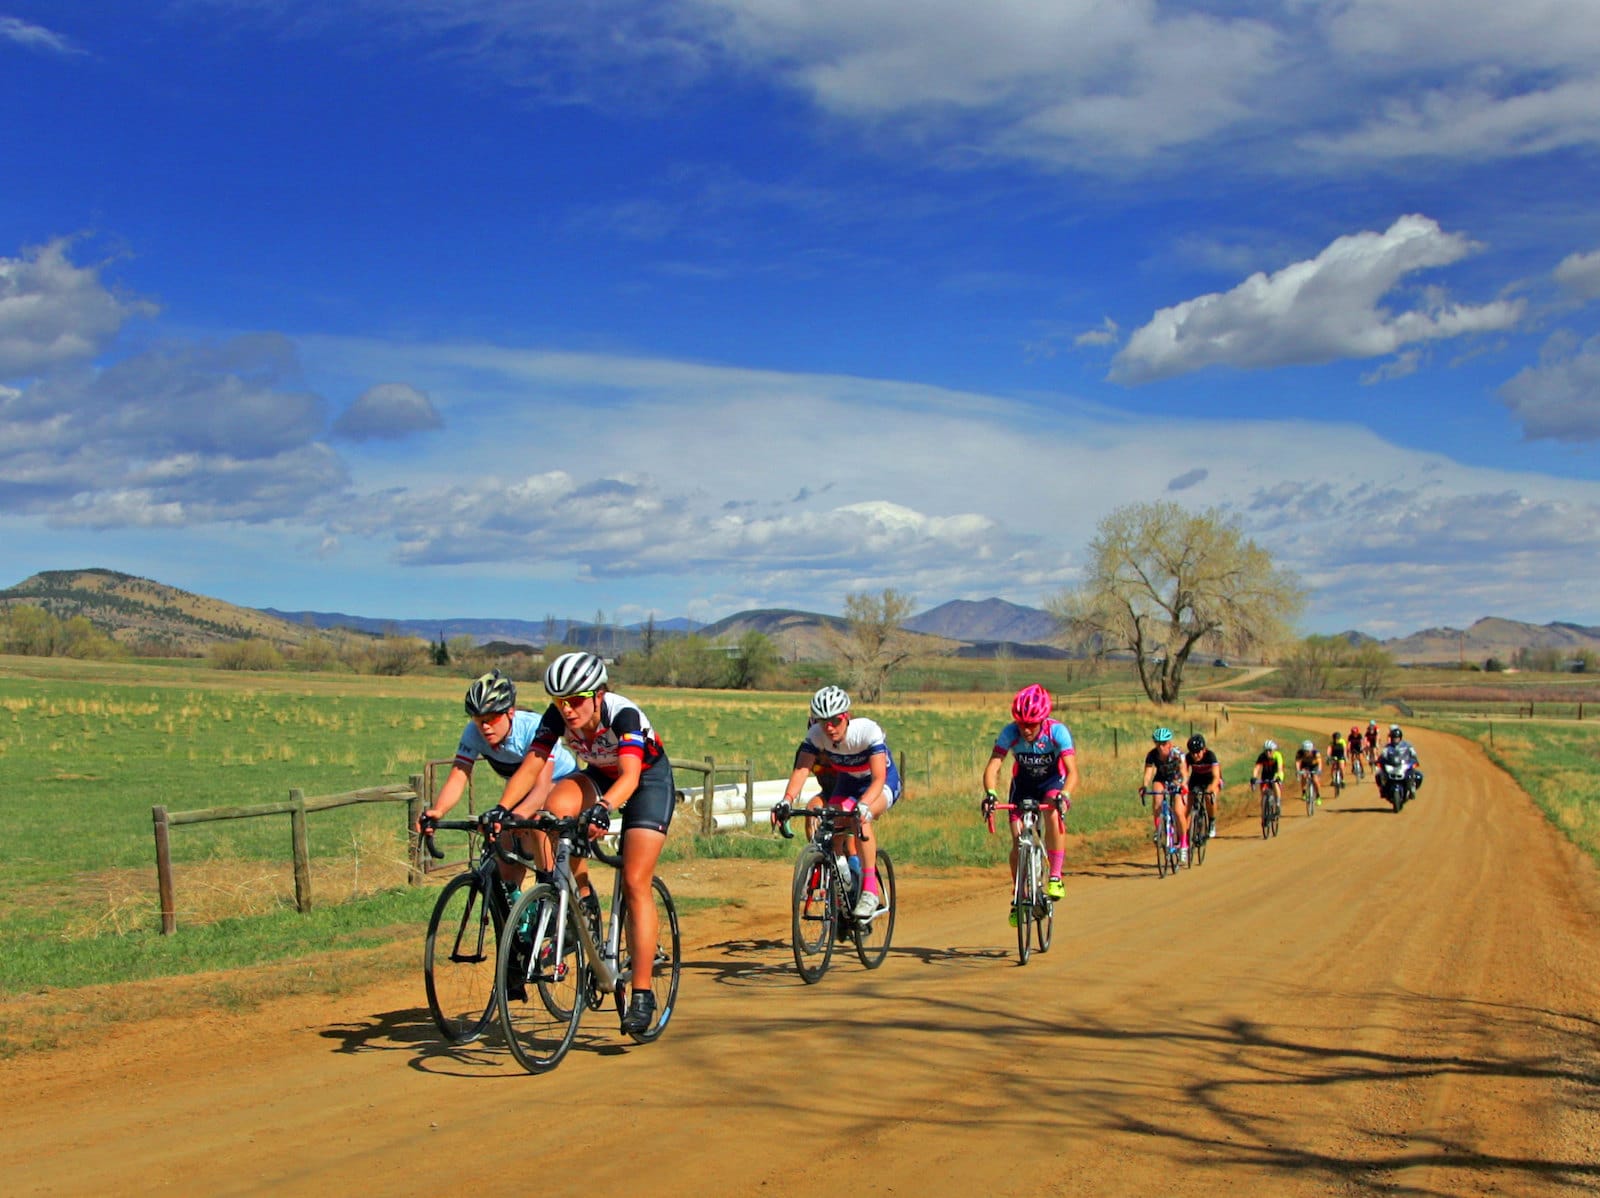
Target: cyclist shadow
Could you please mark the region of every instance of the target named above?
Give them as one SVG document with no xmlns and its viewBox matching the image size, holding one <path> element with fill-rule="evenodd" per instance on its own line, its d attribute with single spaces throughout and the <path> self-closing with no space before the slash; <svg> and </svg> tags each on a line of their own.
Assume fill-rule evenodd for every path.
<svg viewBox="0 0 1600 1198">
<path fill-rule="evenodd" d="M 685 972 L 693 971 L 707 974 L 719 985 L 759 987 L 800 983 L 789 956 L 790 948 L 788 941 L 770 938 L 744 938 L 714 943 L 707 947 L 721 951 L 723 959 L 711 960 L 685 961 L 683 967 Z"/>
<path fill-rule="evenodd" d="M 1329 814 L 1345 815 L 1354 814 L 1394 814 L 1390 805 L 1385 804 L 1380 806 L 1350 807 L 1333 809 Z"/>
<path fill-rule="evenodd" d="M 483 1037 L 466 1044 L 455 1045 L 443 1040 L 426 1008 L 413 1008 L 374 1013 L 366 1021 L 331 1024 L 318 1031 L 318 1035 L 335 1043 L 334 1052 L 349 1055 L 377 1052 L 401 1052 L 413 1054 L 407 1066 L 422 1072 L 459 1076 L 480 1076 L 488 1071 L 503 1072 L 507 1056 L 493 1044 L 498 1037 L 498 1025 L 492 1020 Z"/>
<path fill-rule="evenodd" d="M 888 956 L 892 958 L 903 956 L 910 957 L 927 966 L 964 966 L 984 964 L 997 960 L 1008 960 L 1011 954 L 1010 950 L 988 946 L 980 947 L 950 946 L 942 948 L 927 946 L 906 946 L 896 945 L 890 949 Z"/>
</svg>

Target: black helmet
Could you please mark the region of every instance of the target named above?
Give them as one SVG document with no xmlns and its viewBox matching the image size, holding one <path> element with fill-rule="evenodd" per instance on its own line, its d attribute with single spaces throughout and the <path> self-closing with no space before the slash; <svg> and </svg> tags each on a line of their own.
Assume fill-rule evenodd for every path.
<svg viewBox="0 0 1600 1198">
<path fill-rule="evenodd" d="M 468 688 L 465 696 L 464 705 L 466 713 L 474 718 L 490 715 L 497 715 L 510 711 L 515 707 L 516 691 L 514 683 L 496 669 L 477 678 Z"/>
<path fill-rule="evenodd" d="M 1191 735 L 1187 742 L 1188 751 L 1192 753 L 1198 753 L 1206 748 L 1206 740 L 1202 734 L 1196 733 Z"/>
<path fill-rule="evenodd" d="M 1388 733 L 1390 741 L 1396 741 L 1403 738 L 1403 733 L 1400 725 L 1391 725 Z"/>
</svg>

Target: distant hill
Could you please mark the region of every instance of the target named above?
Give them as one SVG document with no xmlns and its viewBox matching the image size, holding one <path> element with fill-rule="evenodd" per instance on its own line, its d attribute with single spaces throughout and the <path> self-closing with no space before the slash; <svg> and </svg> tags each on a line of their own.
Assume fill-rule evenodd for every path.
<svg viewBox="0 0 1600 1198">
<path fill-rule="evenodd" d="M 548 640 L 588 648 L 616 639 L 621 644 L 634 645 L 642 641 L 644 622 L 618 627 L 552 617 L 536 621 L 513 618 L 452 618 L 440 619 L 364 617 L 340 612 L 308 611 L 287 611 L 267 607 L 260 611 L 291 623 L 323 629 L 346 628 L 375 635 L 414 636 L 429 641 L 467 636 L 476 643 L 501 642 L 542 647 Z M 703 626 L 682 616 L 656 621 L 656 635 L 676 635 L 692 632 Z"/>
<path fill-rule="evenodd" d="M 904 625 L 907 629 L 953 640 L 971 642 L 1010 642 L 1020 644 L 1044 644 L 1056 635 L 1058 628 L 1055 618 L 1045 611 L 1012 603 L 997 597 L 980 601 L 953 600 L 909 618 Z"/>
<path fill-rule="evenodd" d="M 846 621 L 839 617 L 788 609 L 761 609 L 737 613 L 701 628 L 700 635 L 708 638 L 725 637 L 735 639 L 750 631 L 761 632 L 773 641 L 784 660 L 824 660 L 834 656 L 828 637 L 829 631 L 843 632 L 847 626 Z M 946 638 L 916 633 L 919 652 L 934 654 L 954 651 L 959 645 Z"/>
<path fill-rule="evenodd" d="M 210 644 L 252 638 L 264 639 L 283 649 L 303 642 L 308 629 L 264 612 L 188 592 L 143 578 L 104 569 L 91 569 L 42 572 L 0 592 L 0 609 L 21 604 L 40 607 L 63 621 L 82 614 L 115 640 L 127 645 L 180 655 L 202 653 Z"/>
<path fill-rule="evenodd" d="M 1538 625 L 1497 617 L 1486 617 L 1463 629 L 1443 627 L 1425 629 L 1405 637 L 1384 642 L 1384 646 L 1399 662 L 1422 664 L 1451 664 L 1463 661 L 1480 663 L 1492 656 L 1509 663 L 1519 649 L 1552 649 L 1562 654 L 1574 654 L 1583 649 L 1600 651 L 1600 627 L 1561 622 Z"/>
</svg>

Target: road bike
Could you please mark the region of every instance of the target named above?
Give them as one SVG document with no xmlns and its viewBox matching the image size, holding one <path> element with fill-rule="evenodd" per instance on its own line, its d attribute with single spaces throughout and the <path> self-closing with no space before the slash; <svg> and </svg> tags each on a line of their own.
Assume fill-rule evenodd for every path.
<svg viewBox="0 0 1600 1198">
<path fill-rule="evenodd" d="M 1141 788 L 1139 794 L 1142 806 L 1148 797 L 1159 798 L 1156 823 L 1152 836 L 1155 843 L 1159 878 L 1177 872 L 1181 864 L 1179 836 L 1175 812 L 1168 791 L 1159 786 L 1148 790 Z"/>
<path fill-rule="evenodd" d="M 1335 792 L 1336 800 L 1341 794 L 1344 787 L 1344 772 L 1342 759 L 1334 758 L 1330 764 L 1331 778 L 1332 785 Z"/>
<path fill-rule="evenodd" d="M 1011 812 L 1018 826 L 1016 836 L 1016 863 L 1013 878 L 1011 908 L 1015 917 L 1020 965 L 1026 965 L 1034 948 L 1041 953 L 1048 951 L 1052 941 L 1054 902 L 1045 891 L 1048 874 L 1047 854 L 1043 843 L 1042 808 L 1053 811 L 1059 828 L 1064 832 L 1064 811 L 1070 807 L 1070 799 L 1063 795 L 1041 801 L 1024 799 L 1017 803 L 985 805 L 985 818 L 989 833 L 994 834 L 993 811 Z"/>
<path fill-rule="evenodd" d="M 830 965 L 837 939 L 849 936 L 864 967 L 870 970 L 882 965 L 892 942 L 897 906 L 893 862 L 886 850 L 879 843 L 875 868 L 880 904 L 870 917 L 858 920 L 852 912 L 861 891 L 861 878 L 844 852 L 846 836 L 859 835 L 860 825 L 853 799 L 819 808 L 794 809 L 782 801 L 771 809 L 772 824 L 786 840 L 795 838 L 787 825 L 797 815 L 813 821 L 809 838 L 796 859 L 791 892 L 791 946 L 798 973 L 808 985 L 820 980 Z"/>
<path fill-rule="evenodd" d="M 1309 819 L 1314 815 L 1316 805 L 1320 798 L 1319 785 L 1315 772 L 1307 769 L 1302 769 L 1298 771 L 1302 799 L 1306 808 L 1306 814 Z"/>
<path fill-rule="evenodd" d="M 1212 830 L 1212 818 L 1210 812 L 1210 804 L 1213 800 L 1213 791 L 1193 791 L 1190 796 L 1190 863 L 1191 867 L 1203 864 Z"/>
<path fill-rule="evenodd" d="M 495 971 L 500 935 L 510 910 L 512 894 L 496 868 L 500 859 L 492 829 L 478 820 L 429 820 L 421 825 L 421 840 L 431 857 L 442 860 L 446 854 L 433 841 L 434 829 L 459 830 L 482 835 L 477 863 L 445 884 L 433 909 L 425 939 L 423 971 L 430 1014 L 445 1039 L 453 1044 L 467 1044 L 483 1034 L 495 1010 Z"/>
<path fill-rule="evenodd" d="M 1261 789 L 1261 822 L 1263 838 L 1275 837 L 1278 833 L 1281 814 L 1281 804 L 1275 792 L 1273 781 L 1263 779 L 1254 783 Z"/>
<path fill-rule="evenodd" d="M 1363 754 L 1358 750 L 1352 754 L 1350 761 L 1351 765 L 1353 777 L 1357 783 L 1364 781 L 1364 773 Z"/>
<path fill-rule="evenodd" d="M 554 845 L 554 861 L 548 879 L 523 892 L 509 912 L 498 958 L 495 986 L 503 1029 L 515 1058 L 528 1072 L 540 1073 L 557 1067 L 570 1048 L 585 1009 L 601 1010 L 608 997 L 613 1001 L 621 1025 L 635 971 L 629 944 L 628 915 L 621 878 L 622 858 L 589 837 L 589 825 L 583 816 L 559 817 L 541 811 L 529 818 L 506 817 L 501 826 L 507 829 L 531 829 L 548 834 Z M 648 1029 L 626 1032 L 636 1043 L 651 1043 L 663 1033 L 673 1016 L 682 967 L 680 930 L 676 907 L 664 882 L 656 876 L 650 883 L 657 921 L 657 940 L 650 965 L 655 1012 Z M 598 902 L 582 901 L 571 862 L 582 857 L 594 858 L 618 872 L 608 916 L 603 919 Z"/>
</svg>

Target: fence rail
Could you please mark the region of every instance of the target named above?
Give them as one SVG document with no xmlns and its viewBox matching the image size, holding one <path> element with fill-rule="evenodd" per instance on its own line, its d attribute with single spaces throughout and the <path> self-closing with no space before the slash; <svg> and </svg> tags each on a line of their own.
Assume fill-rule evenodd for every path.
<svg viewBox="0 0 1600 1198">
<path fill-rule="evenodd" d="M 310 813 L 370 803 L 406 803 L 409 844 L 407 884 L 418 885 L 422 879 L 414 827 L 426 805 L 423 775 L 412 775 L 408 784 L 365 788 L 350 792 L 307 798 L 300 789 L 290 789 L 287 800 L 251 805 L 231 805 L 170 813 L 164 805 L 152 806 L 162 935 L 172 935 L 176 930 L 176 898 L 170 847 L 170 829 L 180 826 L 229 820 L 289 815 L 291 827 L 291 844 L 297 910 L 303 914 L 312 911 L 309 835 L 306 817 Z"/>
</svg>

